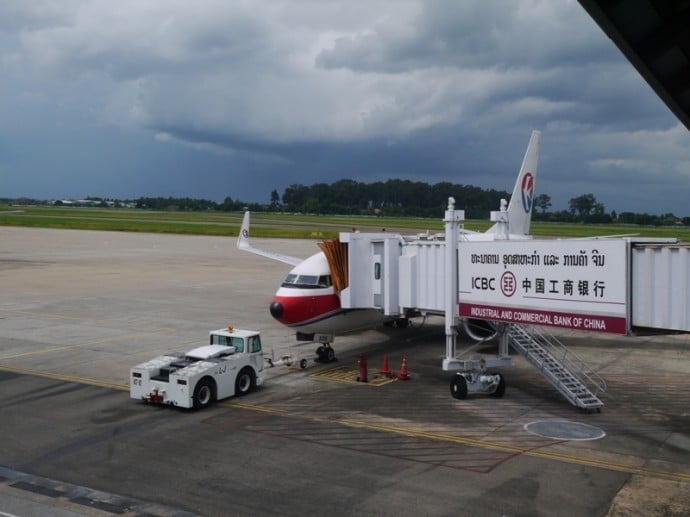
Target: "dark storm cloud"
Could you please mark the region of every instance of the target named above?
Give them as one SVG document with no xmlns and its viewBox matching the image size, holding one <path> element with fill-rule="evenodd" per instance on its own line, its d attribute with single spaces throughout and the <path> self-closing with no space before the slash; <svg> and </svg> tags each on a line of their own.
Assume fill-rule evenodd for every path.
<svg viewBox="0 0 690 517">
<path fill-rule="evenodd" d="M 643 190 L 656 196 L 646 204 L 684 209 L 679 192 L 690 190 L 690 143 L 688 135 L 576 1 L 409 1 L 327 2 L 314 0 L 253 2 L 197 1 L 35 1 L 0 4 L 0 107 L 6 115 L 0 122 L 0 134 L 11 150 L 0 157 L 0 177 L 8 195 L 34 195 L 37 185 L 56 185 L 64 189 L 53 196 L 87 195 L 129 196 L 175 191 L 181 195 L 266 200 L 271 189 L 281 190 L 293 183 L 331 182 L 346 177 L 364 181 L 399 177 L 425 181 L 449 181 L 510 190 L 532 128 L 544 131 L 539 188 L 552 196 L 561 209 L 576 195 L 593 191 L 610 209 L 633 208 Z M 97 185 L 108 185 L 109 192 L 94 192 Z M 39 180 L 41 174 L 66 181 Z"/>
<path fill-rule="evenodd" d="M 479 0 L 458 2 L 450 1 L 420 3 L 418 12 L 396 24 L 379 23 L 369 31 L 338 38 L 332 48 L 323 50 L 317 57 L 317 64 L 329 68 L 345 68 L 362 71 L 396 72 L 418 68 L 426 69 L 434 66 L 466 68 L 528 66 L 535 69 L 543 69 L 561 65 L 564 61 L 580 63 L 605 62 L 613 60 L 601 39 L 588 37 L 589 31 L 583 30 L 583 24 L 589 22 L 581 15 L 578 4 L 555 5 L 544 2 L 488 2 Z M 558 41 L 561 45 L 550 45 L 549 41 Z"/>
</svg>

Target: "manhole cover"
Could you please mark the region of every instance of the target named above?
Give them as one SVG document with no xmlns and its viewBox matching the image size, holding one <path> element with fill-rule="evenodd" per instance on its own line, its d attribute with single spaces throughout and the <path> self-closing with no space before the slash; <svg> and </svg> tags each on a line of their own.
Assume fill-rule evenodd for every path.
<svg viewBox="0 0 690 517">
<path fill-rule="evenodd" d="M 566 421 L 536 421 L 524 425 L 524 429 L 529 433 L 546 438 L 561 440 L 596 440 L 605 437 L 606 433 L 602 430 L 596 427 L 582 423 Z"/>
</svg>

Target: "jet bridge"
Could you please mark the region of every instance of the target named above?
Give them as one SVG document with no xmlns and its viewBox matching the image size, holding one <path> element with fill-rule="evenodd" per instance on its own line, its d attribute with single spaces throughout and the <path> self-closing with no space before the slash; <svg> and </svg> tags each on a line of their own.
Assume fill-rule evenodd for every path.
<svg viewBox="0 0 690 517">
<path fill-rule="evenodd" d="M 690 277 L 690 245 L 667 239 L 604 238 L 555 240 L 509 239 L 507 233 L 471 234 L 461 228 L 464 212 L 449 205 L 444 218 L 445 231 L 440 235 L 403 236 L 391 233 L 341 233 L 338 242 L 340 269 L 347 278 L 340 292 L 342 307 L 348 309 L 377 309 L 393 319 L 422 314 L 439 315 L 445 317 L 446 355 L 442 364 L 443 370 L 460 372 L 465 379 L 464 392 L 498 390 L 503 378 L 484 375 L 488 369 L 510 365 L 509 347 L 525 356 L 573 405 L 588 409 L 602 406 L 597 394 L 605 389 L 605 383 L 553 337 L 531 329 L 551 327 L 629 335 L 652 332 L 663 333 L 690 332 L 690 294 L 687 288 Z M 497 357 L 476 359 L 474 346 L 457 354 L 456 337 L 462 322 L 471 320 L 490 322 L 502 336 Z M 496 213 L 494 220 L 501 222 L 500 213 Z"/>
</svg>

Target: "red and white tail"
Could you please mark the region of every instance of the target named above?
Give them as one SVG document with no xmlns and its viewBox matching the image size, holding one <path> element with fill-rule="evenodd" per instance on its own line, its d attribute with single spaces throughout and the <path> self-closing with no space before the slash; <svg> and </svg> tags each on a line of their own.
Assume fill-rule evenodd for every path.
<svg viewBox="0 0 690 517">
<path fill-rule="evenodd" d="M 529 235 L 532 211 L 534 203 L 535 191 L 541 132 L 533 130 L 510 200 L 507 210 L 508 218 L 508 234 L 517 236 L 522 235 Z M 486 233 L 499 233 L 498 225 L 493 225 Z"/>
</svg>

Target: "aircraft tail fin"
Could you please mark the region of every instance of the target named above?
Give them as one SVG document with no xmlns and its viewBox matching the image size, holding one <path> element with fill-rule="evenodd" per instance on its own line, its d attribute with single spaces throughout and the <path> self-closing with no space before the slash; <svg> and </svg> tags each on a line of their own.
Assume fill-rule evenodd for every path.
<svg viewBox="0 0 690 517">
<path fill-rule="evenodd" d="M 236 245 L 238 249 L 246 250 L 247 248 L 251 247 L 249 240 L 250 211 L 245 211 L 242 222 Z"/>
<path fill-rule="evenodd" d="M 508 234 L 513 235 L 529 235 L 532 211 L 534 203 L 535 190 L 539 153 L 541 132 L 533 130 L 510 200 L 507 210 L 508 218 Z M 486 233 L 499 233 L 499 228 L 496 223 Z"/>
</svg>

